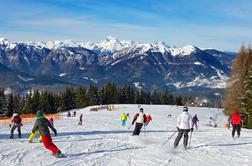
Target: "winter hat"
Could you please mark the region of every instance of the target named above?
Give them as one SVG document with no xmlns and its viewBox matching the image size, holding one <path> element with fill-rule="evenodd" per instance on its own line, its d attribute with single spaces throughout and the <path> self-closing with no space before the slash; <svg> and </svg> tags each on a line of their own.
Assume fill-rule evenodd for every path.
<svg viewBox="0 0 252 166">
<path fill-rule="evenodd" d="M 143 112 L 143 108 L 140 108 L 140 112 Z"/>
<path fill-rule="evenodd" d="M 36 112 L 37 117 L 38 116 L 39 116 L 43 115 L 43 111 L 39 110 Z"/>
<path fill-rule="evenodd" d="M 12 117 L 18 116 L 18 113 L 14 113 Z"/>
<path fill-rule="evenodd" d="M 184 107 L 183 110 L 183 111 L 188 112 L 188 107 Z"/>
</svg>

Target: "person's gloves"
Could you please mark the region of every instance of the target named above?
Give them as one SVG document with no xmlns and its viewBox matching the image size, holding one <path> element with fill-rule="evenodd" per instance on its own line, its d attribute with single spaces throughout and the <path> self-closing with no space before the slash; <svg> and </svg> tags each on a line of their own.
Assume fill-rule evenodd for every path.
<svg viewBox="0 0 252 166">
<path fill-rule="evenodd" d="M 193 132 L 193 128 L 191 128 L 190 131 Z"/>
<path fill-rule="evenodd" d="M 54 133 L 56 137 L 57 135 L 57 131 L 55 129 Z"/>
<path fill-rule="evenodd" d="M 132 122 L 132 125 L 134 125 L 134 122 Z"/>
<path fill-rule="evenodd" d="M 23 126 L 23 124 L 20 125 Z"/>
</svg>

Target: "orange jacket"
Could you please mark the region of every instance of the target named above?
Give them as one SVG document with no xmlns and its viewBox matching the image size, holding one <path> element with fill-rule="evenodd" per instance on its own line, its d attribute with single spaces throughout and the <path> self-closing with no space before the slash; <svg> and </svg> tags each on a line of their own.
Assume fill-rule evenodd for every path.
<svg viewBox="0 0 252 166">
<path fill-rule="evenodd" d="M 150 115 L 146 116 L 146 122 L 149 123 L 152 119 Z"/>
</svg>

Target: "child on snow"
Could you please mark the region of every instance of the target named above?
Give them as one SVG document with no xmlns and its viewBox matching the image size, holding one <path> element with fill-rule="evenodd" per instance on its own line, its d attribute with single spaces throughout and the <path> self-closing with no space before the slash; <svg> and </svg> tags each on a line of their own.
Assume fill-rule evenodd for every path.
<svg viewBox="0 0 252 166">
<path fill-rule="evenodd" d="M 124 113 L 122 113 L 121 116 L 121 121 L 122 127 L 126 125 L 127 117 L 128 116 Z"/>
<path fill-rule="evenodd" d="M 193 118 L 192 119 L 192 129 L 195 125 L 196 129 L 198 129 L 198 124 L 197 123 L 199 120 L 196 114 L 195 114 Z"/>
<path fill-rule="evenodd" d="M 19 113 L 14 113 L 11 120 L 10 124 L 11 130 L 10 137 L 8 138 L 13 139 L 14 137 L 14 131 L 17 127 L 18 133 L 18 138 L 21 138 L 21 126 L 23 126 L 21 117 L 17 114 Z"/>
<path fill-rule="evenodd" d="M 140 108 L 139 114 L 138 112 L 134 117 L 133 122 L 132 120 L 132 124 L 133 126 L 136 121 L 136 123 L 135 128 L 133 132 L 133 135 L 139 135 L 142 127 L 144 125 L 142 124 L 146 122 L 146 116 L 143 112 L 143 108 Z"/>
<path fill-rule="evenodd" d="M 150 114 L 147 116 L 146 117 L 146 121 L 145 125 L 147 126 L 148 125 L 151 120 L 152 122 L 152 118 Z"/>
<path fill-rule="evenodd" d="M 57 132 L 55 128 L 50 124 L 49 120 L 44 117 L 43 112 L 39 110 L 36 114 L 37 114 L 36 121 L 32 130 L 32 133 L 34 133 L 38 130 L 40 134 L 42 137 L 42 141 L 45 147 L 46 148 L 50 150 L 56 157 L 59 157 L 61 155 L 61 151 L 52 143 L 52 139 L 50 134 L 49 127 L 52 129 L 55 134 L 56 137 L 57 133 Z"/>
</svg>

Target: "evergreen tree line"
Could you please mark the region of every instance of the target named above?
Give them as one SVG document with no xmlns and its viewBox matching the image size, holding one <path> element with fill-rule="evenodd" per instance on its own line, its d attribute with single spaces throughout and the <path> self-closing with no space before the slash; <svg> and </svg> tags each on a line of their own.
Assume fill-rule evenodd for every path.
<svg viewBox="0 0 252 166">
<path fill-rule="evenodd" d="M 231 115 L 238 109 L 240 110 L 242 115 L 243 115 L 244 121 L 244 127 L 252 128 L 252 50 L 250 46 L 247 47 L 247 48 L 243 45 L 241 48 L 232 65 L 232 74 L 228 84 L 229 86 L 226 91 L 226 93 L 224 103 L 224 110 L 225 114 L 230 115 Z"/>
<path fill-rule="evenodd" d="M 131 87 L 127 85 L 120 87 L 113 83 L 109 83 L 99 89 L 96 85 L 90 85 L 88 88 L 83 86 L 76 88 L 70 87 L 66 88 L 63 92 L 56 94 L 45 91 L 41 92 L 38 90 L 33 91 L 22 97 L 18 95 L 11 94 L 7 96 L 4 95 L 4 89 L 0 89 L 0 115 L 13 116 L 11 115 L 15 112 L 27 114 L 30 113 L 35 114 L 37 110 L 41 110 L 46 113 L 52 113 L 52 114 L 77 108 L 82 108 L 88 106 L 104 104 L 159 104 L 180 105 L 184 105 L 188 103 L 192 102 L 192 98 L 187 96 L 175 96 L 168 92 L 169 91 L 159 92 L 155 91 L 151 92 L 146 92 L 142 90 L 135 90 Z"/>
</svg>

